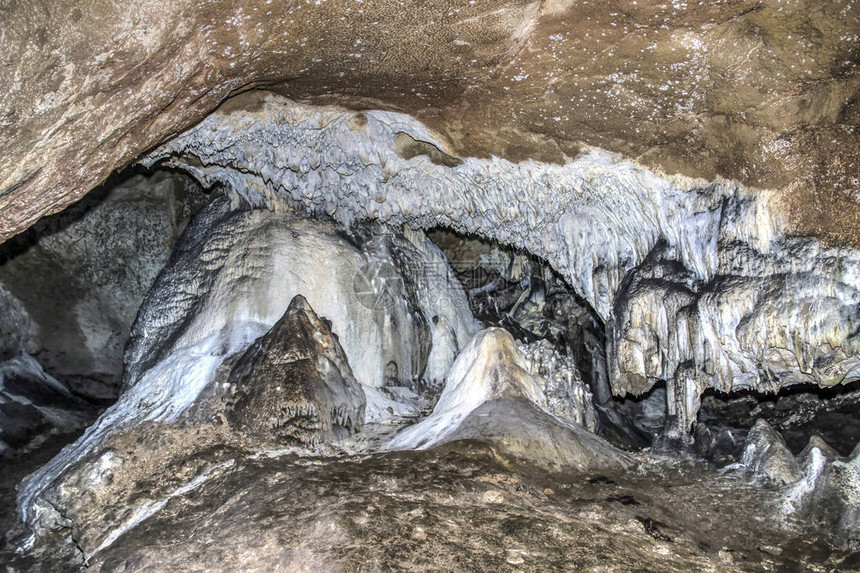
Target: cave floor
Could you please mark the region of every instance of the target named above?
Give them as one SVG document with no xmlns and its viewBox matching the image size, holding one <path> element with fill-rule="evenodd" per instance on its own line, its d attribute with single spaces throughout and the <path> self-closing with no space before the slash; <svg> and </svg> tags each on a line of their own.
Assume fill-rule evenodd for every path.
<svg viewBox="0 0 860 573">
<path fill-rule="evenodd" d="M 503 456 L 486 444 L 459 442 L 431 450 L 329 458 L 247 456 L 223 467 L 198 488 L 169 500 L 163 508 L 90 559 L 89 571 L 536 571 L 860 571 L 860 559 L 811 536 L 788 533 L 771 520 L 778 497 L 766 489 L 750 486 L 741 476 L 718 473 L 692 462 L 642 462 L 637 470 L 619 474 L 539 470 Z M 62 553 L 41 552 L 41 557 L 15 560 L 7 550 L 8 571 L 76 569 Z"/>
</svg>

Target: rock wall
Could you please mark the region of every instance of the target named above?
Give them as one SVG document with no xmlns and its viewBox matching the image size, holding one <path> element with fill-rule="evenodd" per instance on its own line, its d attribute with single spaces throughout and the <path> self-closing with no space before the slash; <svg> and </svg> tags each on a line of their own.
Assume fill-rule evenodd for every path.
<svg viewBox="0 0 860 573">
<path fill-rule="evenodd" d="M 141 302 L 168 258 L 172 247 L 189 220 L 209 199 L 191 179 L 181 174 L 158 172 L 149 176 L 128 174 L 117 178 L 65 212 L 43 220 L 26 233 L 4 244 L 0 250 L 0 285 L 20 302 L 20 307 L 30 318 L 34 326 L 26 329 L 0 307 L 1 321 L 28 337 L 28 343 L 19 348 L 35 356 L 47 371 L 81 395 L 93 400 L 111 401 L 117 396 L 123 368 L 122 356 L 131 326 Z"/>
<path fill-rule="evenodd" d="M 341 103 L 356 109 L 387 109 L 408 112 L 432 125 L 450 154 L 561 162 L 589 144 L 637 158 L 675 173 L 736 179 L 753 186 L 784 190 L 781 208 L 792 217 L 794 228 L 858 245 L 858 219 L 858 35 L 860 10 L 853 0 L 816 1 L 739 0 L 700 2 L 651 0 L 598 2 L 495 0 L 467 3 L 433 0 L 405 5 L 399 0 L 313 2 L 138 0 L 129 5 L 105 1 L 36 0 L 4 4 L 4 32 L 0 41 L 0 83 L 7 88 L 0 97 L 0 240 L 5 240 L 48 213 L 58 211 L 146 151 L 201 120 L 227 97 L 261 85 L 315 103 Z"/>
</svg>

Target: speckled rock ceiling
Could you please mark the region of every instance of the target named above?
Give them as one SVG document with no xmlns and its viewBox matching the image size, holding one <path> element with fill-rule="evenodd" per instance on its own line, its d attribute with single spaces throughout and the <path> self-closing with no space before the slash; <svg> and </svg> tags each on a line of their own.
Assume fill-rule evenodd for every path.
<svg viewBox="0 0 860 573">
<path fill-rule="evenodd" d="M 0 0 L 0 204 L 0 241 L 82 196 L 110 173 L 202 119 L 229 96 L 260 86 L 302 101 L 407 112 L 426 124 L 451 155 L 563 161 L 576 155 L 582 144 L 609 149 L 671 173 L 735 179 L 749 186 L 781 190 L 779 204 L 798 232 L 858 246 L 860 83 L 860 7 L 853 1 L 734 1 L 697 3 L 682 1 L 481 2 L 320 0 L 311 2 L 260 0 L 195 2 L 187 0 L 82 3 Z"/>
</svg>

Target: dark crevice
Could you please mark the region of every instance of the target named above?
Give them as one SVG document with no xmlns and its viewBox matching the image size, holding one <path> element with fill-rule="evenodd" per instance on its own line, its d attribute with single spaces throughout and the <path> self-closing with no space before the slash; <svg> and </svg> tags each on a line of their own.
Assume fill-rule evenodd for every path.
<svg viewBox="0 0 860 573">
<path fill-rule="evenodd" d="M 848 456 L 860 441 L 860 380 L 828 389 L 809 384 L 801 384 L 784 388 L 775 394 L 762 395 L 748 390 L 733 392 L 729 394 L 708 390 L 703 394 L 701 407 L 698 417 L 698 424 L 706 426 L 711 433 L 730 431 L 741 441 L 759 418 L 763 419 L 781 434 L 790 450 L 796 455 L 804 449 L 812 437 L 817 435 L 841 455 Z"/>
</svg>

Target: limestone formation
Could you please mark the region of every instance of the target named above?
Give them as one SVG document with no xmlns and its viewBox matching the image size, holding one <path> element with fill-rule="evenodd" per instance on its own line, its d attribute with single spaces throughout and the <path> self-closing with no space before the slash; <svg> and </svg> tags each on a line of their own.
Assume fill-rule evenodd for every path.
<svg viewBox="0 0 860 573">
<path fill-rule="evenodd" d="M 529 373 L 528 364 L 511 335 L 503 329 L 491 328 L 479 332 L 469 342 L 447 373 L 445 387 L 431 415 L 418 424 L 403 431 L 390 443 L 392 449 L 410 449 L 427 448 L 444 442 L 449 435 L 456 431 L 460 423 L 483 403 L 501 398 L 522 396 L 539 407 L 546 408 L 546 397 L 536 377 Z"/>
<path fill-rule="evenodd" d="M 302 293 L 317 312 L 331 320 L 359 381 L 370 386 L 383 386 L 385 365 L 395 361 L 399 378 L 406 381 L 440 367 L 430 362 L 431 353 L 455 342 L 467 340 L 476 329 L 461 289 L 446 276 L 447 264 L 435 247 L 424 241 L 420 250 L 411 243 L 388 232 L 362 242 L 362 250 L 336 232 L 338 227 L 327 223 L 307 221 L 262 210 L 232 212 L 223 200 L 202 214 L 145 300 L 126 351 L 126 388 L 136 385 L 143 374 L 174 349 L 186 347 L 231 328 L 244 345 L 263 333 L 278 320 L 294 295 Z M 443 316 L 454 335 L 428 339 L 433 316 Z"/>
<path fill-rule="evenodd" d="M 432 369 L 448 369 L 450 358 L 477 328 L 461 287 L 451 280 L 443 254 L 422 236 L 414 235 L 411 241 L 382 227 L 357 228 L 351 239 L 334 224 L 259 210 L 231 210 L 223 198 L 208 205 L 187 229 L 142 305 L 127 346 L 124 388 L 119 400 L 76 442 L 24 481 L 18 498 L 22 519 L 39 533 L 60 526 L 67 520 L 57 514 L 87 513 L 83 521 L 91 529 L 89 550 L 93 550 L 106 540 L 111 526 L 99 523 L 98 510 L 77 505 L 79 485 L 113 449 L 112 442 L 135 439 L 135 432 L 158 435 L 165 427 L 180 434 L 176 442 L 187 443 L 183 428 L 210 428 L 202 433 L 224 439 L 219 425 L 225 418 L 240 431 L 239 447 L 261 450 L 274 444 L 314 446 L 341 426 L 357 428 L 363 420 L 378 422 L 396 417 L 372 387 L 383 385 L 386 366 L 393 358 L 404 381 Z M 283 368 L 332 388 L 282 386 L 286 402 L 277 403 L 278 384 L 267 384 L 268 373 Z M 271 363 L 293 345 L 298 349 L 310 346 L 322 362 L 312 364 L 297 362 L 290 367 Z M 114 506 L 124 499 L 135 499 L 136 486 L 122 490 L 102 489 L 102 501 Z M 320 324 L 300 302 L 284 316 L 294 298 L 301 294 L 331 325 Z M 445 317 L 445 334 L 428 329 L 433 317 Z M 299 329 L 297 341 L 279 328 L 265 336 L 283 316 L 285 330 Z M 309 418 L 313 405 L 318 418 L 302 430 L 296 413 Z M 368 389 L 366 398 L 355 393 L 350 377 Z M 183 484 L 165 480 L 164 494 Z M 159 460 L 124 465 L 133 474 L 135 465 L 166 462 Z M 176 463 L 185 463 L 181 447 L 176 449 Z M 227 462 L 221 456 L 212 463 Z"/>
<path fill-rule="evenodd" d="M 801 529 L 813 523 L 821 527 L 829 542 L 855 550 L 860 548 L 860 538 L 857 534 L 857 529 L 860 524 L 860 498 L 858 494 L 860 483 L 858 468 L 858 449 L 844 459 L 818 436 L 813 436 L 802 452 L 796 457 L 788 450 L 783 440 L 765 420 L 759 419 L 749 433 L 739 465 L 756 481 L 777 489 L 782 497 L 780 509 L 790 528 Z"/>
<path fill-rule="evenodd" d="M 562 355 L 545 339 L 526 345 L 517 345 L 526 359 L 529 373 L 536 377 L 546 399 L 546 410 L 564 420 L 581 426 L 596 434 L 598 422 L 593 403 L 592 393 L 583 382 L 575 362 L 570 358 Z"/>
<path fill-rule="evenodd" d="M 366 400 L 360 384 L 355 380 L 346 356 L 336 337 L 322 319 L 318 317 L 303 296 L 296 295 L 282 318 L 238 359 L 227 381 L 233 395 L 226 410 L 227 420 L 241 432 L 251 433 L 259 440 L 269 439 L 280 443 L 309 445 L 335 439 L 337 427 L 353 433 L 363 425 Z"/>
<path fill-rule="evenodd" d="M 802 474 L 800 478 L 785 488 L 782 510 L 790 518 L 822 524 L 830 542 L 856 550 L 860 548 L 860 537 L 857 532 L 860 521 L 860 498 L 858 494 L 860 475 L 857 449 L 848 458 L 840 459 L 831 448 L 819 440 L 811 440 L 809 445 L 799 457 Z"/>
<path fill-rule="evenodd" d="M 685 571 L 860 570 L 860 101 L 860 5 L 854 0 L 671 0 L 426 0 L 0 1 L 0 566 L 12 571 L 461 570 L 636 570 Z"/>
<path fill-rule="evenodd" d="M 628 461 L 623 454 L 588 430 L 594 431 L 594 412 L 590 400 L 572 399 L 569 393 L 561 394 L 556 386 L 559 381 L 548 381 L 545 377 L 550 368 L 541 354 L 549 354 L 544 347 L 531 348 L 527 359 L 508 332 L 499 328 L 490 328 L 477 333 L 454 363 L 446 378 L 446 385 L 432 413 L 422 421 L 401 431 L 386 447 L 396 450 L 429 448 L 460 440 L 475 440 L 492 444 L 507 455 L 547 467 L 586 469 L 623 467 Z M 567 378 L 567 392 L 587 392 L 581 384 Z M 562 369 L 557 374 L 564 377 L 566 372 Z M 582 422 L 592 423 L 589 429 Z"/>
<path fill-rule="evenodd" d="M 254 100 L 256 107 L 223 109 L 152 153 L 146 164 L 164 161 L 189 171 L 206 184 L 221 183 L 234 201 L 283 211 L 294 208 L 332 217 L 348 226 L 367 219 L 426 228 L 441 226 L 484 236 L 542 257 L 589 303 L 607 326 L 609 380 L 616 395 L 643 394 L 659 380 L 669 380 L 668 404 L 674 432 L 686 436 L 695 418 L 701 392 L 710 387 L 725 392 L 742 389 L 772 392 L 787 384 L 812 383 L 831 387 L 860 377 L 860 289 L 860 254 L 851 248 L 828 248 L 816 239 L 792 237 L 787 223 L 767 192 L 754 193 L 726 180 L 712 183 L 678 177 L 666 177 L 595 149 L 561 165 L 467 158 L 455 166 L 435 163 L 425 156 L 400 157 L 395 144 L 396 133 L 407 132 L 413 139 L 442 145 L 426 127 L 406 115 L 367 111 L 357 123 L 355 114 L 336 108 L 313 108 L 270 95 Z"/>
<path fill-rule="evenodd" d="M 792 484 L 801 478 L 801 470 L 795 458 L 786 446 L 782 438 L 770 426 L 765 420 L 759 419 L 748 435 L 742 456 L 741 463 L 755 478 L 779 485 Z"/>
</svg>

